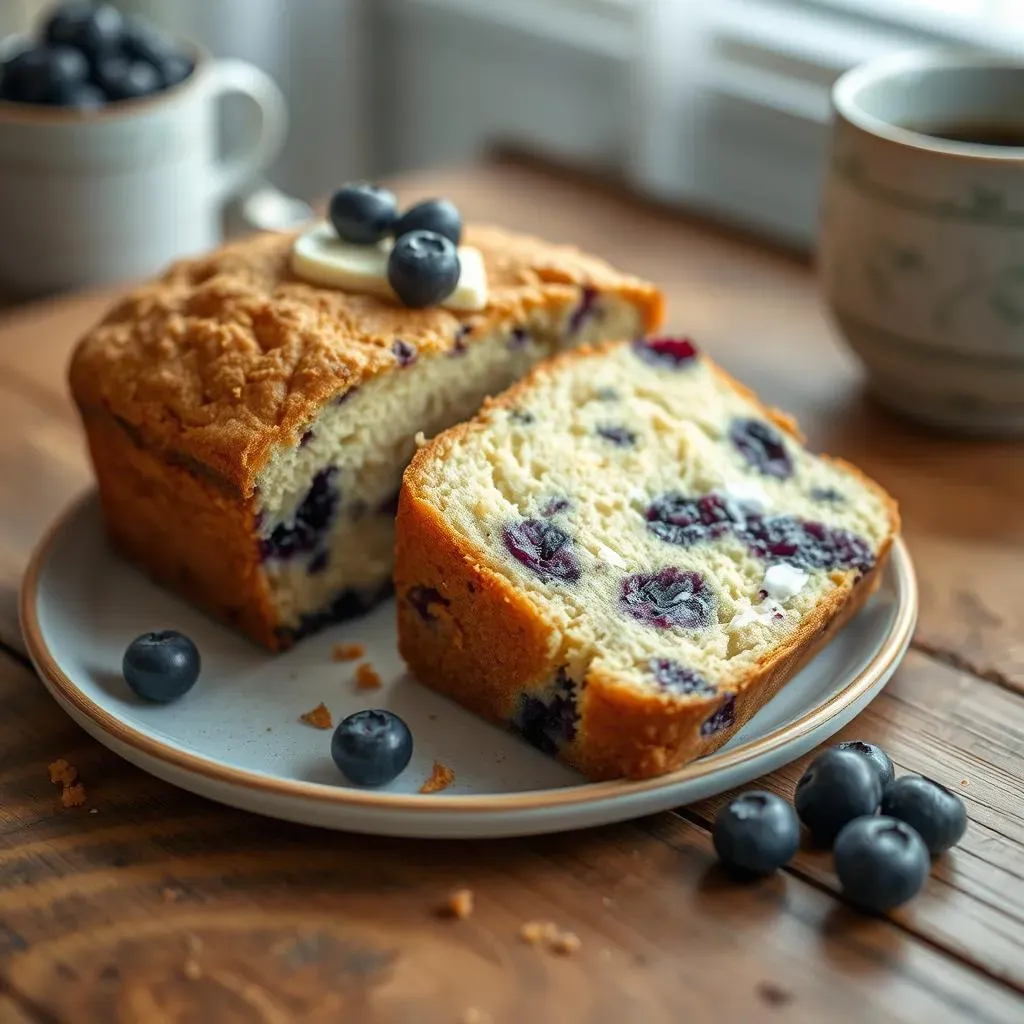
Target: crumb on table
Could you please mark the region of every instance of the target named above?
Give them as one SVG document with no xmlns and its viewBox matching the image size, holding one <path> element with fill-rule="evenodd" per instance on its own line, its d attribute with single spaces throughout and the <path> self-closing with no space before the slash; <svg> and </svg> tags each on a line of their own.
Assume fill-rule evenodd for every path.
<svg viewBox="0 0 1024 1024">
<path fill-rule="evenodd" d="M 443 909 L 446 915 L 460 920 L 464 920 L 470 917 L 474 908 L 474 895 L 471 889 L 461 888 L 451 892 Z"/>
<path fill-rule="evenodd" d="M 562 955 L 572 955 L 580 950 L 582 943 L 578 936 L 570 931 L 562 931 L 554 921 L 527 921 L 520 927 L 519 934 L 520 939 L 530 945 L 536 946 L 544 944 L 549 951 Z"/>
<path fill-rule="evenodd" d="M 551 950 L 556 953 L 563 955 L 571 955 L 579 951 L 582 944 L 580 939 L 574 932 L 560 932 L 549 944 Z"/>
<path fill-rule="evenodd" d="M 534 921 L 525 922 L 520 928 L 519 933 L 521 940 L 531 945 L 537 945 L 543 942 L 551 942 L 558 936 L 559 932 L 557 925 L 551 921 Z"/>
<path fill-rule="evenodd" d="M 80 783 L 73 784 L 64 786 L 61 795 L 61 801 L 64 807 L 69 808 L 82 806 L 86 801 L 86 792 L 84 786 Z"/>
<path fill-rule="evenodd" d="M 773 1006 L 779 1006 L 784 1005 L 792 1000 L 793 996 L 792 992 L 773 982 L 769 981 L 761 981 L 757 987 L 757 995 L 766 1003 Z"/>
<path fill-rule="evenodd" d="M 455 780 L 454 770 L 436 760 L 433 765 L 431 776 L 424 782 L 419 791 L 423 795 L 441 791 L 449 787 Z"/>
<path fill-rule="evenodd" d="M 461 1019 L 461 1024 L 490 1024 L 492 1019 L 489 1014 L 474 1007 L 468 1007 L 465 1011 Z"/>
<path fill-rule="evenodd" d="M 56 760 L 49 765 L 49 776 L 51 783 L 65 786 L 69 786 L 75 783 L 78 778 L 78 774 L 77 769 L 64 759 L 61 758 Z"/>
<path fill-rule="evenodd" d="M 380 675 L 369 662 L 364 662 L 357 667 L 355 675 L 357 688 L 361 690 L 370 689 L 379 689 L 382 685 L 382 679 Z"/>
<path fill-rule="evenodd" d="M 332 727 L 332 720 L 330 711 L 323 702 L 322 702 L 310 711 L 300 715 L 300 720 L 318 729 L 328 729 Z"/>
<path fill-rule="evenodd" d="M 364 656 L 365 652 L 365 646 L 356 642 L 349 644 L 338 644 L 333 647 L 332 652 L 332 660 L 339 662 L 356 660 Z"/>
</svg>

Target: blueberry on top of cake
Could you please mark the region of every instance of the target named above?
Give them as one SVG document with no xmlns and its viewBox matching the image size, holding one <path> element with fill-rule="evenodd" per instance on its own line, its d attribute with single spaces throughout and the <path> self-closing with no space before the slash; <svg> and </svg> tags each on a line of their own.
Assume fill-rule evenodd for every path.
<svg viewBox="0 0 1024 1024">
<path fill-rule="evenodd" d="M 548 362 L 483 409 L 471 422 L 450 429 L 418 452 L 407 471 L 399 502 L 396 574 L 401 652 L 418 679 L 491 719 L 505 724 L 594 778 L 658 775 L 722 744 L 768 699 L 871 592 L 898 527 L 897 507 L 883 490 L 850 466 L 806 451 L 792 421 L 764 405 L 705 358 L 687 338 L 654 338 L 579 350 Z M 444 615 L 423 615 L 425 592 Z M 614 391 L 614 434 L 609 438 L 609 391 Z M 843 501 L 821 501 L 821 493 L 842 494 Z"/>
<path fill-rule="evenodd" d="M 409 306 L 389 296 L 312 283 L 295 272 L 296 237 L 276 234 L 246 238 L 203 257 L 181 261 L 116 304 L 79 345 L 70 364 L 70 387 L 86 428 L 108 532 L 119 549 L 150 574 L 270 649 L 285 646 L 304 633 L 368 606 L 389 588 L 393 555 L 393 505 L 418 433 L 430 436 L 474 413 L 486 396 L 502 391 L 541 359 L 581 343 L 640 334 L 660 323 L 663 300 L 656 289 L 570 247 L 558 246 L 496 228 L 467 225 L 459 244 L 478 255 L 486 283 L 486 304 L 478 310 Z M 427 211 L 434 227 L 445 227 L 444 212 Z"/>
</svg>

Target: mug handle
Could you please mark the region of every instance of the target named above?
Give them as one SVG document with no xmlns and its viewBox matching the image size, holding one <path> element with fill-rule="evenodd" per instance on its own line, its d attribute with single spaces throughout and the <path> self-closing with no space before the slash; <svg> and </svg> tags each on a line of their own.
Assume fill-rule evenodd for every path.
<svg viewBox="0 0 1024 1024">
<path fill-rule="evenodd" d="M 259 124 L 250 143 L 238 152 L 229 154 L 218 163 L 213 172 L 213 194 L 223 202 L 236 195 L 260 173 L 279 153 L 287 131 L 288 117 L 285 97 L 273 79 L 259 68 L 245 61 L 236 59 L 218 59 L 213 61 L 209 69 L 209 97 L 215 104 L 225 95 L 238 94 L 251 98 L 259 112 Z"/>
</svg>

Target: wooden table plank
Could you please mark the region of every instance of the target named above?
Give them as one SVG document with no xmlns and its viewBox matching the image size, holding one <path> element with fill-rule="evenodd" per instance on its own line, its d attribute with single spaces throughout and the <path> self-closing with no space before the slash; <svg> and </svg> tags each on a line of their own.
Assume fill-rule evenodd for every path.
<svg viewBox="0 0 1024 1024">
<path fill-rule="evenodd" d="M 470 1006 L 487 1012 L 494 1024 L 677 1022 L 684 1005 L 686 1019 L 758 1020 L 780 1010 L 787 1020 L 1017 1021 L 1023 1004 L 1015 994 L 889 922 L 848 912 L 817 884 L 786 874 L 752 886 L 737 885 L 718 871 L 705 829 L 671 815 L 601 830 L 524 840 L 468 843 L 395 841 L 343 835 L 270 821 L 208 803 L 142 774 L 89 739 L 61 713 L 26 669 L 0 658 L 0 792 L 0 973 L 12 993 L 60 1021 L 271 1020 L 456 1023 Z M 526 919 L 552 919 L 582 938 L 580 953 L 564 958 L 526 946 L 516 935 Z M 47 762 L 60 755 L 77 765 L 88 789 L 88 803 L 80 810 L 63 810 L 47 777 Z M 458 884 L 472 887 L 476 910 L 467 921 L 443 920 L 434 910 Z"/>
<path fill-rule="evenodd" d="M 855 362 L 840 345 L 821 308 L 812 276 L 803 262 L 727 235 L 571 175 L 508 162 L 488 168 L 420 174 L 405 179 L 400 190 L 408 195 L 450 194 L 470 219 L 501 220 L 507 225 L 580 245 L 662 285 L 668 295 L 670 328 L 691 333 L 723 364 L 773 402 L 797 415 L 813 446 L 851 458 L 886 485 L 902 502 L 906 535 L 920 575 L 922 603 L 918 642 L 935 654 L 1024 693 L 1024 516 L 1024 474 L 1019 472 L 1024 444 L 950 440 L 897 420 L 864 399 Z M 50 400 L 64 395 L 63 367 L 75 338 L 110 302 L 109 294 L 61 300 L 0 318 L 0 372 L 9 384 Z"/>
</svg>

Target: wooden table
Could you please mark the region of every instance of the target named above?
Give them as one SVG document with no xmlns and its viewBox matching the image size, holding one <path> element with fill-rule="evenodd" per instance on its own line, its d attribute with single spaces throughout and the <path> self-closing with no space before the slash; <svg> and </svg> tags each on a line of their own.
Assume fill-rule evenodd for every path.
<svg viewBox="0 0 1024 1024">
<path fill-rule="evenodd" d="M 77 426 L 65 393 L 62 369 L 75 336 L 100 313 L 110 296 L 73 297 L 12 313 L 0 324 L 0 962 L 0 1021 L 278 1022 L 611 1024 L 783 1020 L 1024 1021 L 1024 478 L 1021 445 L 947 440 L 895 420 L 863 399 L 855 367 L 821 314 L 811 273 L 802 262 L 569 177 L 507 162 L 480 170 L 420 176 L 407 182 L 410 193 L 450 195 L 467 214 L 581 244 L 662 285 L 670 297 L 670 327 L 693 334 L 724 365 L 799 417 L 813 445 L 857 461 L 899 497 L 923 595 L 915 646 L 889 687 L 843 734 L 883 744 L 901 771 L 921 771 L 953 787 L 966 800 L 971 824 L 960 848 L 938 863 L 923 895 L 888 919 L 862 916 L 842 904 L 827 855 L 806 851 L 775 877 L 748 887 L 732 883 L 716 868 L 708 830 L 717 800 L 620 826 L 544 838 L 470 843 L 393 841 L 329 833 L 257 818 L 183 793 L 138 771 L 88 738 L 61 713 L 34 678 L 24 657 L 15 617 L 15 590 L 30 550 L 46 523 L 91 482 Z M 551 918 L 583 940 L 576 955 L 559 957 L 529 947 L 516 937 L 523 921 Z M 77 765 L 89 792 L 85 808 L 64 809 L 47 777 L 47 764 L 60 756 Z M 435 910 L 461 884 L 475 892 L 476 911 L 468 920 L 443 919 Z M 798 762 L 763 781 L 788 797 L 803 766 Z"/>
</svg>

